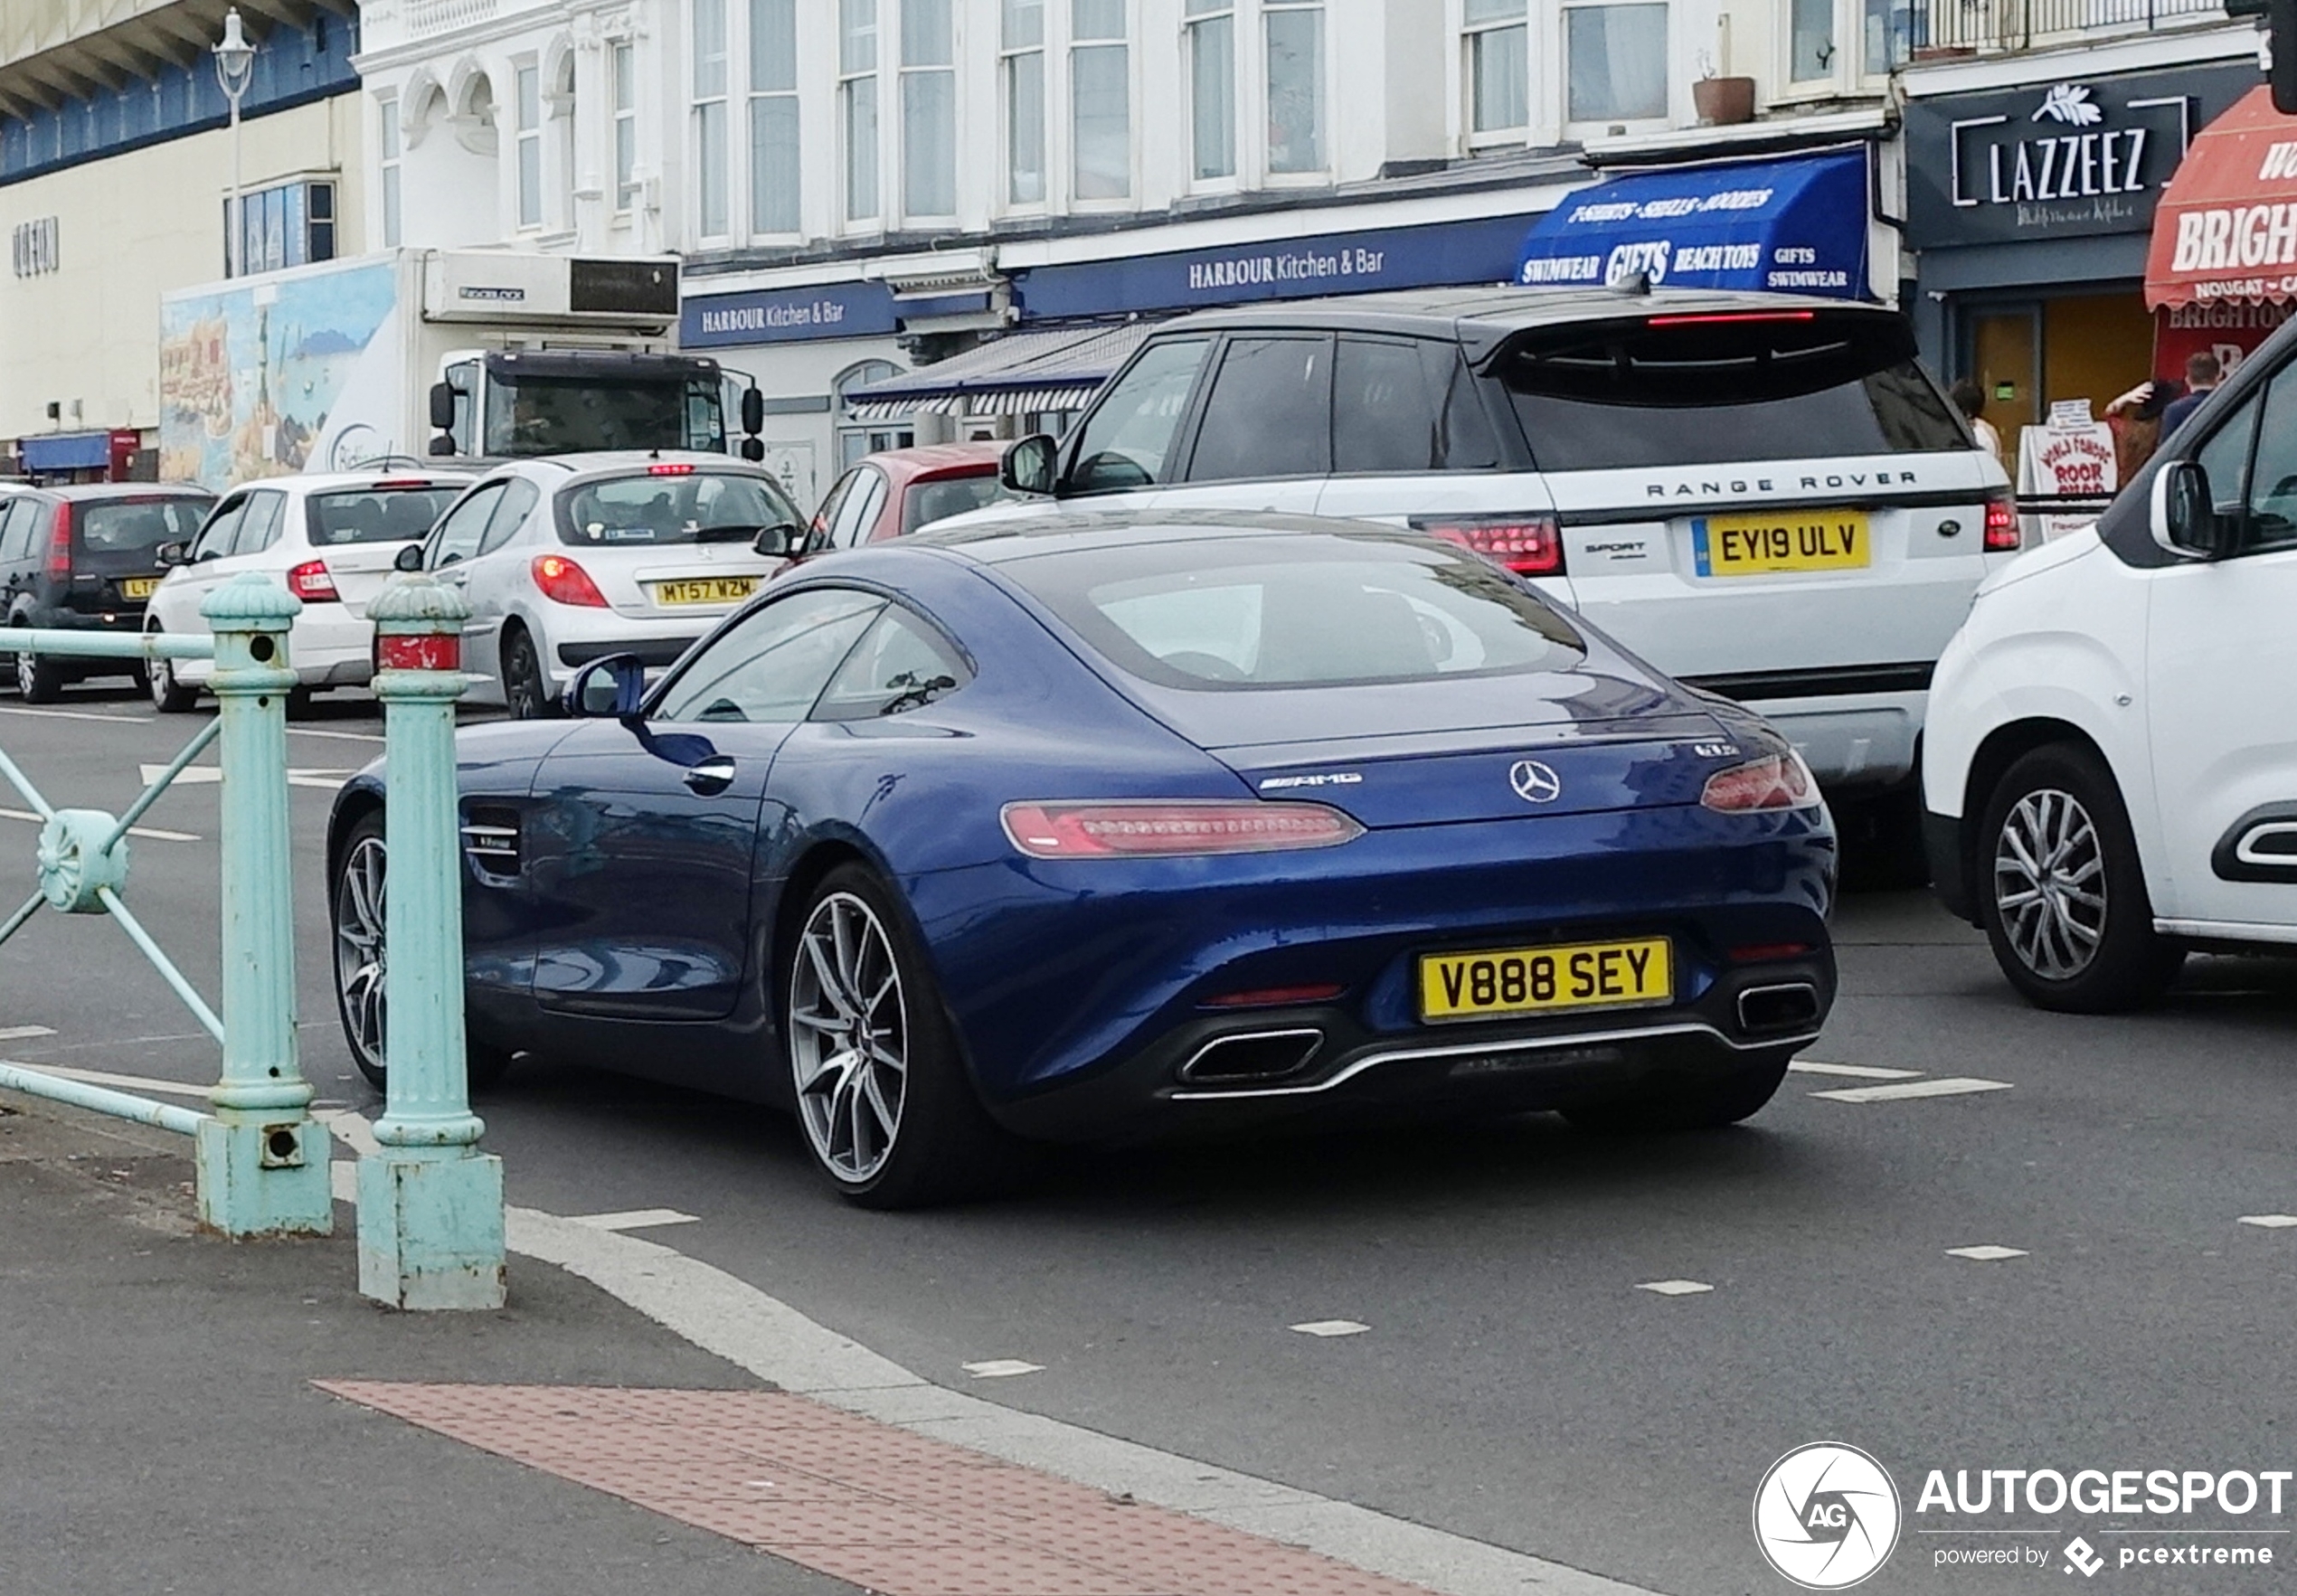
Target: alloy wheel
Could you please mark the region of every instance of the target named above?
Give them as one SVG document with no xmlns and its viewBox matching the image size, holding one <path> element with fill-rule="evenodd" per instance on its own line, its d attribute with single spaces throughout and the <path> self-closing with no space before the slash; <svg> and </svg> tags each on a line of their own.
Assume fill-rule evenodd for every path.
<svg viewBox="0 0 2297 1596">
<path fill-rule="evenodd" d="M 2019 960 L 2037 975 L 2050 980 L 2067 980 L 2080 974 L 2096 957 L 2104 934 L 2107 911 L 2105 864 L 2101 838 L 2089 813 L 2071 793 L 2048 788 L 2025 792 L 2004 817 L 1997 840 L 1994 864 L 1995 902 L 2004 934 Z"/>
<path fill-rule="evenodd" d="M 21 697 L 29 702 L 36 697 L 39 691 L 37 680 L 38 666 L 36 656 L 27 650 L 20 650 L 13 656 L 16 686 Z"/>
<path fill-rule="evenodd" d="M 335 951 L 337 985 L 347 1030 L 355 1049 L 378 1066 L 384 1060 L 386 948 L 384 928 L 387 854 L 382 839 L 370 836 L 358 840 L 345 861 L 335 908 Z"/>
<path fill-rule="evenodd" d="M 819 1162 L 842 1184 L 868 1182 L 884 1167 L 900 1133 L 908 1075 L 908 1026 L 899 965 L 887 932 L 870 905 L 850 892 L 831 892 L 814 905 L 800 935 L 790 983 L 789 1046 L 799 1116 Z"/>
</svg>

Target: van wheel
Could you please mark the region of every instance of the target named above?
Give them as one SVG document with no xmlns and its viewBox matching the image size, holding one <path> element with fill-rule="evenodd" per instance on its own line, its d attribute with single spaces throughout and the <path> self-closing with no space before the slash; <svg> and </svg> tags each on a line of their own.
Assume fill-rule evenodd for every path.
<svg viewBox="0 0 2297 1596">
<path fill-rule="evenodd" d="M 2031 1002 L 2047 1009 L 2081 1013 L 2114 1013 L 2148 1005 L 2164 991 L 2184 960 L 2183 945 L 2155 932 L 2150 901 L 2126 809 L 2112 774 L 2093 751 L 2063 742 L 2030 751 L 2013 763 L 1997 784 L 1983 810 L 1971 878 L 1982 925 L 2004 976 Z"/>
</svg>

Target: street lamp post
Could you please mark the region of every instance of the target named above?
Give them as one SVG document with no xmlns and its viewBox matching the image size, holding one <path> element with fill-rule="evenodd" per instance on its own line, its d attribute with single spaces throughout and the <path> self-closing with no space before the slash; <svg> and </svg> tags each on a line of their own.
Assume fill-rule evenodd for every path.
<svg viewBox="0 0 2297 1596">
<path fill-rule="evenodd" d="M 232 177 L 227 218 L 227 276 L 242 276 L 246 269 L 241 174 L 241 102 L 250 80 L 255 47 L 245 39 L 241 14 L 234 6 L 226 13 L 222 40 L 213 50 L 218 81 L 229 103 L 232 151 Z"/>
</svg>

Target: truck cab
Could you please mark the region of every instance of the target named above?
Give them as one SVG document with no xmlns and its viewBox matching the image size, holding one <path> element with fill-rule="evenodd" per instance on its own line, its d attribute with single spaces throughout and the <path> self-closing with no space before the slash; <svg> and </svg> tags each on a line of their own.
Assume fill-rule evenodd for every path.
<svg viewBox="0 0 2297 1596">
<path fill-rule="evenodd" d="M 725 379 L 716 361 L 704 357 L 610 348 L 508 349 L 450 351 L 442 360 L 440 381 L 430 391 L 430 420 L 436 432 L 427 450 L 432 456 L 511 458 L 604 450 L 657 449 L 728 453 Z"/>
</svg>

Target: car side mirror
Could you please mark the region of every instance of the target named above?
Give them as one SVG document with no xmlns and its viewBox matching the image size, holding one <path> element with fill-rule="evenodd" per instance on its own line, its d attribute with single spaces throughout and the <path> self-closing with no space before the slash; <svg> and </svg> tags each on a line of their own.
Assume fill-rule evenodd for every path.
<svg viewBox="0 0 2297 1596">
<path fill-rule="evenodd" d="M 761 556 L 787 558 L 804 552 L 808 535 L 804 528 L 789 523 L 782 523 L 761 529 L 752 543 L 753 552 Z"/>
<path fill-rule="evenodd" d="M 2159 546 L 2184 560 L 2215 561 L 2228 553 L 2236 525 L 2236 519 L 2218 513 L 2206 469 L 2198 460 L 2183 459 L 2166 463 L 2154 478 L 2150 519 L 2151 535 Z"/>
<path fill-rule="evenodd" d="M 156 563 L 165 568 L 180 566 L 188 563 L 188 547 L 183 541 L 161 544 L 154 552 Z"/>
<path fill-rule="evenodd" d="M 564 694 L 564 708 L 571 716 L 591 718 L 630 718 L 638 714 L 646 686 L 644 666 L 634 654 L 619 654 L 604 656 L 582 666 L 570 682 Z"/>
<path fill-rule="evenodd" d="M 403 544 L 392 558 L 392 568 L 395 571 L 411 573 L 421 571 L 424 562 L 424 544 L 419 541 Z"/>
<path fill-rule="evenodd" d="M 762 432 L 765 418 L 764 396 L 760 389 L 753 385 L 742 392 L 740 407 L 741 430 L 751 438 L 755 439 Z"/>
<path fill-rule="evenodd" d="M 1040 496 L 1050 496 L 1055 492 L 1058 446 L 1051 436 L 1040 433 L 1023 438 L 1009 447 L 1001 458 L 999 472 L 1000 484 L 1009 491 Z"/>
<path fill-rule="evenodd" d="M 744 438 L 737 448 L 740 458 L 753 464 L 763 461 L 766 449 L 761 439 L 752 436 Z"/>
<path fill-rule="evenodd" d="M 429 391 L 428 406 L 430 426 L 440 431 L 451 431 L 456 420 L 456 392 L 447 382 L 433 383 Z M 438 452 L 434 442 L 433 452 Z"/>
</svg>

